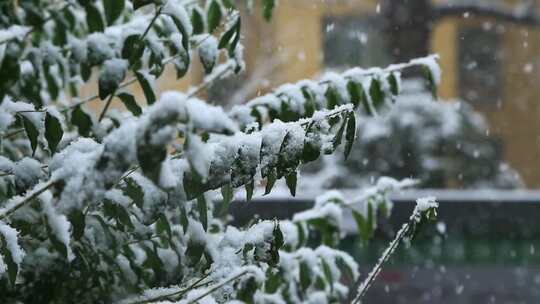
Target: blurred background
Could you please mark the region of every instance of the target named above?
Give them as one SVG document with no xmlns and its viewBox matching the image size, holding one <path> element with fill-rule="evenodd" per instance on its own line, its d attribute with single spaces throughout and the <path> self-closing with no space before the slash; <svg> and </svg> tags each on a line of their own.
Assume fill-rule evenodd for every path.
<svg viewBox="0 0 540 304">
<path fill-rule="evenodd" d="M 540 191 L 540 167 L 537 163 L 540 153 L 540 1 L 531 0 L 280 0 L 271 21 L 267 22 L 258 14 L 249 14 L 251 6 L 261 5 L 259 1 L 246 1 L 242 18 L 246 66 L 246 73 L 219 81 L 200 97 L 229 108 L 265 93 L 281 84 L 319 76 L 328 71 L 341 71 L 353 67 L 385 66 L 434 53 L 439 54 L 443 75 L 436 102 L 414 70 L 403 75 L 403 94 L 392 109 L 382 117 L 360 119 L 358 129 L 358 137 L 349 160 L 338 157 L 327 157 L 305 168 L 300 183 L 300 198 L 290 200 L 287 196 L 256 199 L 254 203 L 232 205 L 237 222 L 257 215 L 264 218 L 285 217 L 310 205 L 316 195 L 325 189 L 338 188 L 356 189 L 373 183 L 380 176 L 418 178 L 423 189 L 394 194 L 394 210 L 390 219 L 384 219 L 374 241 L 364 244 L 352 233 L 345 248 L 359 259 L 365 275 L 396 231 L 412 211 L 414 199 L 426 194 L 437 196 L 441 202 L 440 221 L 423 232 L 410 248 L 400 250 L 383 272 L 374 289 L 369 291 L 367 303 L 540 303 Z M 203 74 L 200 67 L 179 84 L 175 79 L 173 69 L 167 71 L 157 84 L 160 90 L 185 89 L 200 82 Z"/>
<path fill-rule="evenodd" d="M 273 20 L 268 23 L 256 14 L 246 14 L 243 20 L 247 73 L 220 82 L 209 90 L 207 98 L 212 102 L 231 107 L 284 83 L 315 77 L 327 71 L 341 71 L 353 67 L 385 66 L 434 53 L 439 54 L 443 74 L 437 103 L 433 101 L 423 82 L 417 79 L 418 71 L 411 71 L 404 76 L 402 97 L 383 118 L 366 118 L 359 121 L 357 141 L 348 161 L 331 155 L 304 169 L 301 187 L 305 196 L 294 200 L 276 197 L 263 199 L 250 205 L 238 205 L 236 218 L 258 214 L 262 217 L 285 217 L 309 205 L 320 189 L 355 188 L 373 183 L 379 176 L 419 178 L 423 189 L 394 194 L 395 207 L 389 220 L 383 220 L 374 241 L 364 244 L 352 233 L 345 249 L 357 256 L 366 274 L 387 245 L 393 234 L 407 218 L 413 207 L 414 199 L 427 194 L 437 196 L 441 202 L 439 222 L 428 229 L 408 248 L 402 248 L 394 257 L 368 295 L 367 303 L 540 303 L 540 226 L 540 191 L 540 168 L 537 164 L 540 154 L 540 72 L 540 1 L 490 0 L 486 1 L 382 0 L 279 1 Z"/>
</svg>

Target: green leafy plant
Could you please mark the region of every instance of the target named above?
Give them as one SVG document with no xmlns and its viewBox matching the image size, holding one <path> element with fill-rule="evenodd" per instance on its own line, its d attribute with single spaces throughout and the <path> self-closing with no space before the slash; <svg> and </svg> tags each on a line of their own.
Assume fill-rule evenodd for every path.
<svg viewBox="0 0 540 304">
<path fill-rule="evenodd" d="M 163 301 L 190 303 L 237 300 L 249 303 L 299 302 L 322 297 L 331 302 L 343 302 L 351 289 L 341 282 L 346 276 L 351 283 L 358 279 L 357 265 L 349 255 L 330 247 L 340 242 L 339 216 L 344 209 L 353 212 L 362 236 L 369 238 L 375 228 L 374 213 L 388 203 L 386 192 L 402 184 L 387 180 L 354 205 L 338 198 L 320 199 L 313 209 L 297 215 L 290 221 L 258 221 L 240 229 L 229 225 L 224 215 L 237 189 L 244 186 L 248 201 L 263 183 L 268 194 L 278 179 L 285 179 L 292 195 L 296 193 L 298 166 L 333 152 L 343 144 L 348 155 L 354 140 L 359 110 L 375 116 L 382 107 L 390 107 L 399 90 L 399 71 L 414 66 L 426 67 L 431 85 L 440 77 L 434 55 L 383 69 L 353 69 L 340 74 L 329 74 L 319 80 L 288 84 L 226 112 L 195 97 L 216 80 L 243 71 L 240 15 L 233 1 L 81 0 L 62 3 L 34 0 L 30 1 L 7 1 L 0 4 L 1 47 L 0 78 L 0 291 L 2 302 L 102 302 L 145 303 Z M 196 52 L 206 74 L 200 85 L 186 92 L 156 93 L 153 83 L 162 76 L 165 66 L 172 63 L 179 79 L 187 75 Z M 95 95 L 80 96 L 81 85 L 97 80 L 98 89 Z M 276 1 L 263 1 L 262 15 L 269 20 Z M 116 98 L 126 106 L 125 114 L 108 110 Z M 127 89 L 137 82 L 142 89 L 145 103 Z M 85 108 L 88 103 L 103 103 L 98 117 Z"/>
</svg>

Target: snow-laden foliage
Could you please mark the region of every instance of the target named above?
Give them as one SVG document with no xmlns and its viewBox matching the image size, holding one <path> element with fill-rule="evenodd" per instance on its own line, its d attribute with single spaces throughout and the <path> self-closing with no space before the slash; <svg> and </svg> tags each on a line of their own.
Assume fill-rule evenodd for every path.
<svg viewBox="0 0 540 304">
<path fill-rule="evenodd" d="M 340 154 L 328 156 L 318 162 L 312 163 L 305 168 L 303 182 L 311 187 L 315 185 L 324 188 L 347 188 L 369 183 L 381 176 L 391 176 L 398 178 L 413 177 L 421 181 L 420 186 L 430 188 L 442 188 L 450 186 L 472 188 L 502 188 L 509 189 L 521 187 L 523 184 L 517 172 L 502 160 L 502 152 L 498 141 L 489 136 L 489 128 L 483 117 L 464 101 L 435 102 L 430 94 L 423 90 L 421 82 L 406 79 L 403 83 L 403 92 L 398 97 L 395 104 L 382 115 L 375 117 L 363 117 L 358 119 L 356 139 L 349 157 L 345 160 Z"/>
<path fill-rule="evenodd" d="M 400 71 L 413 66 L 423 67 L 433 92 L 440 77 L 435 55 L 386 68 L 353 69 L 340 74 L 330 73 L 316 81 L 306 80 L 284 86 L 226 112 L 195 97 L 215 80 L 243 71 L 240 15 L 233 1 L 133 0 L 62 1 L 7 1 L 0 4 L 0 293 L 2 302 L 108 302 L 143 303 L 174 300 L 183 303 L 209 303 L 233 301 L 252 303 L 344 302 L 359 276 L 355 261 L 345 253 L 334 249 L 344 234 L 340 227 L 345 212 L 353 215 L 362 237 L 369 238 L 376 226 L 376 214 L 390 212 L 388 192 L 410 184 L 385 178 L 362 198 L 350 201 L 335 193 L 320 197 L 313 208 L 297 215 L 290 221 L 258 221 L 244 227 L 232 227 L 224 217 L 237 188 L 244 187 L 249 201 L 255 187 L 264 186 L 268 194 L 277 180 L 284 178 L 293 196 L 296 191 L 298 167 L 342 146 L 348 156 L 355 139 L 359 111 L 373 116 L 392 106 L 400 90 Z M 166 92 L 158 96 L 154 88 L 166 65 L 174 65 L 178 79 L 187 74 L 196 53 L 207 75 L 199 86 L 184 92 Z M 96 81 L 99 87 L 93 96 L 78 96 L 82 84 Z M 138 82 L 146 100 L 145 106 L 124 88 Z M 262 0 L 263 18 L 270 19 L 276 1 Z M 114 97 L 120 100 L 128 111 L 121 113 L 107 111 Z M 102 111 L 96 116 L 85 109 L 87 103 L 103 101 Z"/>
</svg>

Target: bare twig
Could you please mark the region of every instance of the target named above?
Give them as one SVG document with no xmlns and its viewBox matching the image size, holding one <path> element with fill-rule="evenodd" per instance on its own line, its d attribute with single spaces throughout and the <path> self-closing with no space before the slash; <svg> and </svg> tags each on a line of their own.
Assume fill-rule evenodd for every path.
<svg viewBox="0 0 540 304">
<path fill-rule="evenodd" d="M 185 304 L 191 304 L 196 303 L 200 300 L 217 290 L 221 288 L 227 284 L 232 282 L 247 274 L 249 272 L 248 270 L 244 270 L 244 271 L 232 276 L 226 280 L 223 281 L 215 285 L 214 285 L 205 292 L 196 297 L 196 298 L 192 299 L 188 302 Z"/>
<path fill-rule="evenodd" d="M 20 208 L 34 199 L 42 193 L 49 189 L 50 188 L 55 184 L 55 180 L 50 180 L 44 184 L 42 184 L 36 189 L 31 190 L 27 196 L 22 198 L 21 200 L 16 202 L 11 206 L 10 206 L 6 209 L 1 209 L 0 212 L 0 220 L 2 220 Z"/>
</svg>

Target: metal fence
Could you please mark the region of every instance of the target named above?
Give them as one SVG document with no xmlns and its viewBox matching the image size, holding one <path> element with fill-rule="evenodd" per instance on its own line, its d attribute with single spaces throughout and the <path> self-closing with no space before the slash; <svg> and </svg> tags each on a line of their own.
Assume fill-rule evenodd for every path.
<svg viewBox="0 0 540 304">
<path fill-rule="evenodd" d="M 403 192 L 392 196 L 394 207 L 390 218 L 382 222 L 374 240 L 363 244 L 357 237 L 352 229 L 342 248 L 357 258 L 363 274 L 367 273 L 385 247 L 395 231 L 408 219 L 414 207 L 414 199 L 428 195 L 436 196 L 440 204 L 439 221 L 421 233 L 409 248 L 401 247 L 392 258 L 367 296 L 366 303 L 540 303 L 540 191 L 497 191 L 424 190 Z M 310 207 L 314 199 L 308 196 L 298 198 L 274 198 L 257 199 L 251 202 L 234 202 L 230 209 L 235 222 L 240 225 L 257 216 L 264 219 L 279 218 L 289 218 L 295 213 Z M 346 225 L 353 226 L 352 219 L 346 218 Z M 346 196 L 355 194 L 345 191 Z"/>
</svg>

